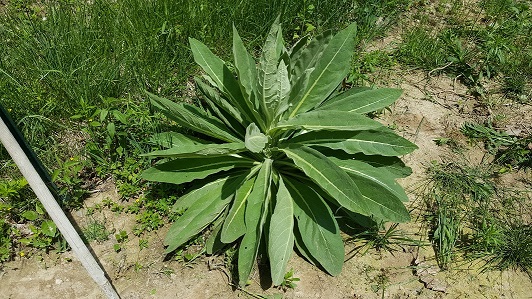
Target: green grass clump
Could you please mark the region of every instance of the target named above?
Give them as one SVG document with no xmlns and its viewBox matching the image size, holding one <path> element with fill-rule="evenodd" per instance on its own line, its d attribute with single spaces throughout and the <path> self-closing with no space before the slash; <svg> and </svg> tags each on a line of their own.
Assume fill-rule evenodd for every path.
<svg viewBox="0 0 532 299">
<path fill-rule="evenodd" d="M 512 136 L 504 132 L 500 132 L 494 128 L 490 122 L 484 125 L 471 123 L 464 123 L 461 130 L 464 135 L 475 141 L 479 141 L 483 142 L 485 147 L 489 153 L 495 156 L 495 162 L 503 166 L 508 166 L 520 169 L 524 169 L 532 167 L 532 136 L 528 135 L 523 137 L 517 136 Z"/>
<path fill-rule="evenodd" d="M 530 209 L 526 204 L 528 198 L 526 193 L 505 189 L 496 184 L 493 169 L 485 165 L 471 166 L 466 163 L 459 163 L 439 164 L 435 163 L 427 169 L 428 183 L 425 192 L 425 203 L 430 224 L 432 242 L 436 252 L 437 260 L 441 268 L 450 268 L 453 264 L 462 259 L 470 260 L 481 259 L 484 263 L 484 269 L 521 269 L 529 274 L 532 267 L 532 261 L 530 251 L 530 219 L 525 219 L 524 215 L 530 215 Z"/>
</svg>

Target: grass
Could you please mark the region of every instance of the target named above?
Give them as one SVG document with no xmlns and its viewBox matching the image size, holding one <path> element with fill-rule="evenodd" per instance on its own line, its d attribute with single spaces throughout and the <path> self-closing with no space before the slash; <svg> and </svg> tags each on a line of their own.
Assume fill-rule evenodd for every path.
<svg viewBox="0 0 532 299">
<path fill-rule="evenodd" d="M 484 269 L 520 269 L 529 274 L 532 269 L 529 246 L 531 240 L 528 235 L 531 227 L 530 220 L 522 217 L 531 213 L 530 209 L 526 204 L 529 194 L 503 187 L 495 183 L 496 175 L 494 168 L 485 164 L 473 166 L 465 160 L 458 163 L 440 164 L 436 163 L 427 168 L 427 185 L 425 191 L 425 203 L 427 219 L 430 226 L 432 243 L 435 249 L 438 263 L 442 269 L 450 268 L 459 260 L 482 260 Z"/>
<path fill-rule="evenodd" d="M 493 0 L 480 1 L 478 6 L 474 5 L 469 9 L 470 13 L 462 13 L 465 5 L 460 1 L 439 2 L 434 4 L 435 8 L 426 3 L 419 7 L 417 18 L 421 23 L 417 26 L 412 26 L 403 34 L 403 40 L 395 53 L 398 60 L 407 65 L 421 68 L 428 71 L 443 73 L 458 77 L 469 86 L 481 86 L 485 83 L 483 78 L 497 78 L 502 84 L 501 91 L 517 99 L 526 99 L 526 95 L 530 95 L 530 84 L 532 77 L 530 60 L 532 51 L 532 41 L 530 33 L 532 29 L 532 15 L 530 11 L 530 3 L 526 1 L 510 0 L 499 1 Z M 443 24 L 435 23 L 434 17 L 423 13 L 433 9 Z"/>
</svg>

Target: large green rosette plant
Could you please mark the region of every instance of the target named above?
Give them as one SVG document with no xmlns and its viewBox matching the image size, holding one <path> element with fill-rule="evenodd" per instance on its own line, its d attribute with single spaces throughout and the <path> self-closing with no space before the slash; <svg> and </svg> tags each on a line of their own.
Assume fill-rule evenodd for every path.
<svg viewBox="0 0 532 299">
<path fill-rule="evenodd" d="M 213 230 L 207 242 L 207 252 L 211 253 L 224 244 L 238 242 L 238 273 L 240 286 L 247 282 L 260 248 L 265 248 L 270 265 L 272 281 L 276 286 L 282 282 L 294 245 L 303 256 L 332 275 L 340 274 L 344 260 L 344 247 L 336 217 L 358 220 L 375 219 L 396 222 L 409 221 L 409 214 L 402 202 L 409 200 L 403 189 L 395 182 L 396 178 L 409 175 L 409 169 L 396 157 L 412 152 L 416 146 L 365 114 L 384 108 L 394 102 L 401 94 L 401 90 L 357 88 L 338 93 L 338 85 L 348 73 L 355 44 L 356 25 L 352 24 L 335 35 L 328 31 L 310 40 L 302 39 L 289 50 L 285 48 L 278 19 L 268 33 L 258 65 L 246 49 L 237 31 L 233 28 L 233 43 L 234 63 L 230 66 L 216 56 L 200 41 L 190 38 L 190 44 L 194 58 L 206 74 L 196 79 L 197 87 L 203 96 L 207 109 L 203 110 L 187 103 L 177 103 L 149 94 L 153 106 L 177 124 L 194 132 L 194 137 L 171 132 L 158 134 L 154 138 L 167 149 L 151 152 L 148 156 L 165 158 L 143 173 L 143 178 L 152 181 L 180 184 L 192 182 L 192 189 L 177 201 L 174 208 L 185 211 L 171 227 L 165 239 L 166 253 L 172 252 L 208 227 Z"/>
</svg>

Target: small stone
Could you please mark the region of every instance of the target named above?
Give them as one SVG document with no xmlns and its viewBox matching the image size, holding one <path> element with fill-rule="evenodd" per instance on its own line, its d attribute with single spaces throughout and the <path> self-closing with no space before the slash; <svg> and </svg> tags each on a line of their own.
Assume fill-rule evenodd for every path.
<svg viewBox="0 0 532 299">
<path fill-rule="evenodd" d="M 55 280 L 55 284 L 58 285 L 62 284 L 63 282 L 63 280 L 58 278 L 58 279 Z"/>
</svg>

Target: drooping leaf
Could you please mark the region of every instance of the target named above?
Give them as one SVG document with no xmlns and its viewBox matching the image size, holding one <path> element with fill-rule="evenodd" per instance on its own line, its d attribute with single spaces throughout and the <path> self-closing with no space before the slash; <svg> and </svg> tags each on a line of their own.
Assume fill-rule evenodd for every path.
<svg viewBox="0 0 532 299">
<path fill-rule="evenodd" d="M 396 157 L 374 156 L 370 156 L 362 154 L 354 154 L 351 158 L 362 161 L 374 167 L 379 169 L 380 172 L 385 172 L 391 176 L 395 178 L 404 178 L 410 176 L 412 173 L 412 169 L 404 164 L 404 163 L 401 159 Z"/>
<path fill-rule="evenodd" d="M 235 195 L 235 198 L 228 215 L 225 220 L 223 226 L 221 233 L 221 241 L 227 244 L 231 243 L 246 233 L 245 214 L 245 210 L 248 198 L 252 191 L 255 180 L 255 176 L 245 182 L 237 191 Z"/>
<path fill-rule="evenodd" d="M 309 145 L 317 145 L 334 149 L 342 150 L 350 154 L 363 153 L 367 155 L 398 156 L 407 154 L 418 148 L 413 143 L 397 135 L 393 131 L 381 129 L 373 131 L 338 132 L 334 134 L 319 131 L 306 133 L 295 137 L 288 141 L 290 143 L 295 143 Z"/>
<path fill-rule="evenodd" d="M 397 100 L 402 95 L 402 89 L 382 88 L 381 89 L 377 89 L 361 91 L 357 89 L 351 89 L 332 98 L 323 105 L 316 110 L 343 111 L 348 111 L 363 114 L 375 111 L 387 107 Z"/>
<path fill-rule="evenodd" d="M 258 86 L 257 91 L 260 109 L 265 117 L 265 121 L 268 125 L 273 118 L 279 104 L 279 99 L 280 89 L 278 74 L 279 59 L 283 50 L 283 45 L 281 28 L 279 24 L 279 16 L 274 22 L 267 36 L 259 62 L 258 71 Z M 288 77 L 287 72 L 285 77 Z"/>
<path fill-rule="evenodd" d="M 382 124 L 367 117 L 359 114 L 347 112 L 335 111 L 312 111 L 304 113 L 298 115 L 293 118 L 279 122 L 274 129 L 280 129 L 284 130 L 291 129 L 304 129 L 310 131 L 330 130 L 331 131 L 356 131 L 377 129 L 383 127 Z"/>
<path fill-rule="evenodd" d="M 334 150 L 326 147 L 322 147 L 316 146 L 317 149 L 327 157 L 332 157 L 343 160 L 347 160 L 352 159 L 366 163 L 370 165 L 375 168 L 377 168 L 379 172 L 385 172 L 389 176 L 394 178 L 394 179 L 407 177 L 412 174 L 412 169 L 408 167 L 402 162 L 400 158 L 392 156 L 370 155 L 365 155 L 361 153 L 355 154 L 349 154 L 341 150 Z"/>
<path fill-rule="evenodd" d="M 188 104 L 180 103 L 175 103 L 169 100 L 157 96 L 150 93 L 148 93 L 152 103 L 156 108 L 160 110 L 168 117 L 182 126 L 212 137 L 229 142 L 237 142 L 241 140 L 229 132 L 228 131 L 223 123 L 217 119 L 210 117 L 196 107 Z"/>
<path fill-rule="evenodd" d="M 283 281 L 288 261 L 293 251 L 294 241 L 293 229 L 294 227 L 294 211 L 292 198 L 281 177 L 279 180 L 279 186 L 276 198 L 275 206 L 271 217 L 268 242 L 268 254 L 270 263 L 272 282 L 276 285 L 280 285 Z"/>
<path fill-rule="evenodd" d="M 290 68 L 291 82 L 294 83 L 309 69 L 314 67 L 319 60 L 323 52 L 333 35 L 331 30 L 328 30 L 316 36 L 305 46 L 297 44 L 293 46 L 298 45 L 299 51 L 292 51 L 290 55 L 290 62 L 291 60 Z"/>
<path fill-rule="evenodd" d="M 179 212 L 184 211 L 188 209 L 193 205 L 201 198 L 208 198 L 210 195 L 213 199 L 218 191 L 219 193 L 219 189 L 227 180 L 229 176 L 224 176 L 211 181 L 206 182 L 205 180 L 196 182 L 191 188 L 189 192 L 179 198 L 175 203 L 172 208 L 172 212 Z M 231 174 L 233 175 L 242 175 L 248 171 L 243 170 L 243 171 L 236 173 Z"/>
<path fill-rule="evenodd" d="M 356 30 L 356 25 L 352 24 L 331 38 L 323 52 L 310 76 L 307 88 L 302 92 L 300 97 L 296 97 L 290 110 L 289 119 L 298 114 L 303 113 L 317 106 L 323 101 L 335 90 L 339 83 L 347 74 L 350 68 L 350 62 L 355 42 L 354 37 Z"/>
<path fill-rule="evenodd" d="M 289 158 L 293 160 L 296 166 L 300 169 L 314 182 L 340 204 L 349 210 L 366 215 L 370 214 L 363 201 L 359 200 L 362 196 L 357 186 L 347 174 L 325 156 L 319 152 L 309 147 L 295 145 L 291 145 L 281 149 Z"/>
<path fill-rule="evenodd" d="M 374 167 L 367 163 L 361 160 L 351 159 L 345 160 L 329 157 L 329 159 L 341 168 L 353 178 L 359 178 L 362 180 L 369 180 L 380 186 L 379 188 L 383 188 L 394 194 L 394 196 L 403 202 L 407 202 L 409 199 L 403 188 L 395 181 L 395 176 L 391 175 L 388 171 L 384 171 L 380 168 Z"/>
<path fill-rule="evenodd" d="M 153 135 L 150 139 L 150 143 L 166 148 L 170 148 L 175 146 L 179 146 L 205 144 L 208 142 L 197 138 L 195 138 L 178 133 L 174 132 L 164 132 L 162 133 L 157 133 Z"/>
<path fill-rule="evenodd" d="M 263 229 L 260 223 L 263 223 L 262 217 L 265 203 L 268 199 L 270 187 L 271 171 L 272 160 L 266 159 L 263 163 L 255 181 L 252 191 L 248 198 L 245 213 L 246 233 L 242 239 L 238 253 L 238 262 L 239 286 L 245 286 L 254 264 L 256 258 Z"/>
<path fill-rule="evenodd" d="M 167 157 L 178 158 L 176 157 L 185 158 L 196 157 L 217 156 L 226 155 L 243 151 L 246 149 L 245 145 L 242 141 L 237 143 L 211 144 L 178 145 L 171 148 L 170 149 L 154 151 L 141 156 L 158 157 Z"/>
<path fill-rule="evenodd" d="M 268 142 L 268 137 L 262 133 L 258 127 L 253 123 L 252 123 L 246 128 L 245 143 L 246 148 L 252 152 L 256 153 L 260 153 L 265 147 Z"/>
<path fill-rule="evenodd" d="M 225 179 L 216 181 L 216 183 L 202 188 L 207 188 L 208 192 L 196 192 L 188 196 L 194 196 L 194 203 L 178 219 L 170 228 L 165 238 L 164 243 L 167 247 L 165 252 L 170 253 L 199 233 L 213 221 L 218 217 L 218 216 L 232 199 L 236 190 L 242 183 L 245 179 L 246 175 L 226 177 Z"/>
<path fill-rule="evenodd" d="M 319 195 L 312 189 L 296 180 L 290 178 L 284 177 L 288 191 L 289 191 L 294 202 L 294 214 L 297 220 L 297 227 L 304 245 L 309 254 L 331 275 L 338 275 L 341 271 L 344 260 L 344 248 L 338 225 L 329 207 Z"/>
<path fill-rule="evenodd" d="M 141 176 L 144 179 L 151 181 L 163 182 L 167 183 L 180 184 L 207 177 L 212 174 L 231 169 L 240 167 L 249 168 L 253 167 L 253 161 L 242 158 L 230 156 L 220 156 L 222 157 L 188 158 L 178 158 L 168 162 L 158 164 L 144 171 Z"/>
<path fill-rule="evenodd" d="M 395 181 L 392 177 L 387 177 L 385 172 L 380 172 L 366 163 L 354 160 L 340 160 L 331 158 L 331 160 L 347 173 L 349 174 L 354 182 L 358 187 L 363 197 L 359 200 L 364 200 L 366 205 L 374 216 L 378 218 L 394 222 L 405 222 L 410 220 L 409 214 L 402 202 L 408 201 L 408 197 L 404 191 Z"/>
</svg>

